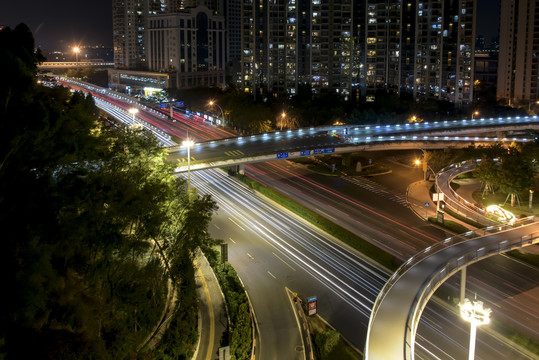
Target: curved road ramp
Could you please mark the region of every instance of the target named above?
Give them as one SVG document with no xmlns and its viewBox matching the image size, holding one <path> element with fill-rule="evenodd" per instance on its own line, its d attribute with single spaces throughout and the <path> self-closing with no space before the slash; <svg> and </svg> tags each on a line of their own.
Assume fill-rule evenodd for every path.
<svg viewBox="0 0 539 360">
<path fill-rule="evenodd" d="M 414 359 L 415 339 L 418 323 L 424 308 L 432 295 L 441 284 L 455 273 L 468 265 L 488 257 L 514 249 L 534 244 L 539 242 L 539 224 L 534 217 L 529 217 L 512 226 L 497 225 L 473 231 L 446 239 L 442 242 L 432 246 L 417 254 L 400 267 L 384 286 L 375 303 L 370 318 L 365 350 L 365 360 L 372 360 L 407 360 Z"/>
</svg>

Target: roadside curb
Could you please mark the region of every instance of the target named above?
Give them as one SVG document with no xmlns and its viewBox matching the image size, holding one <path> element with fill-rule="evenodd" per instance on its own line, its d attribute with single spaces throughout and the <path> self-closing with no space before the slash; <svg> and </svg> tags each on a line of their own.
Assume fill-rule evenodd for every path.
<svg viewBox="0 0 539 360">
<path fill-rule="evenodd" d="M 296 293 L 285 287 L 286 292 L 288 297 L 291 304 L 294 308 L 294 312 L 300 333 L 303 344 L 304 354 L 303 359 L 315 360 L 314 347 L 312 340 L 309 326 L 308 321 L 303 310 L 302 301 Z"/>
<path fill-rule="evenodd" d="M 226 332 L 230 322 L 227 304 L 219 282 L 212 268 L 204 254 L 199 247 L 197 248 L 193 262 L 195 269 L 195 274 L 197 274 L 200 279 L 195 279 L 197 286 L 201 286 L 207 288 L 207 280 L 211 280 L 218 285 L 220 296 L 213 296 L 208 292 L 212 306 L 216 307 L 221 306 L 225 309 L 227 323 L 224 331 Z M 192 357 L 192 359 L 196 359 L 198 355 L 201 345 L 202 318 L 200 305 L 199 307 L 198 312 L 198 332 L 199 336 L 196 348 Z M 217 329 L 214 329 L 215 333 L 214 335 L 218 336 Z M 196 300 L 200 303 L 200 297 Z M 202 268 L 206 269 L 203 272 Z M 211 344 L 212 348 L 213 344 Z"/>
</svg>

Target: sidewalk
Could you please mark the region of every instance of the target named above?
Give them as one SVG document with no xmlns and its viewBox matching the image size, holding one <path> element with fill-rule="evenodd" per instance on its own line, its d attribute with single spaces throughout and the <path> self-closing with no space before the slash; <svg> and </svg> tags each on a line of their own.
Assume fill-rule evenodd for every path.
<svg viewBox="0 0 539 360">
<path fill-rule="evenodd" d="M 228 321 L 224 301 L 224 297 L 222 293 L 217 279 L 209 263 L 200 250 L 197 250 L 196 257 L 194 260 L 195 270 L 195 277 L 199 307 L 198 315 L 199 317 L 199 324 L 198 328 L 199 334 L 199 341 L 192 360 L 208 360 L 219 359 L 219 350 L 222 337 L 226 330 Z"/>
<path fill-rule="evenodd" d="M 411 184 L 407 187 L 406 199 L 410 207 L 415 214 L 427 222 L 429 217 L 436 217 L 437 208 L 436 203 L 432 200 L 429 191 L 435 182 L 431 181 L 422 180 Z M 453 221 L 462 225 L 471 230 L 476 229 L 476 228 L 460 220 L 455 218 L 448 213 L 444 213 L 444 219 Z"/>
</svg>

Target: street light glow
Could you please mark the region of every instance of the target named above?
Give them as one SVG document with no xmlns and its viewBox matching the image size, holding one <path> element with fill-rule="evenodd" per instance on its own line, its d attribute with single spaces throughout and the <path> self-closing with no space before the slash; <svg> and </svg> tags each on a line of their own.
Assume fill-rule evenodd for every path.
<svg viewBox="0 0 539 360">
<path fill-rule="evenodd" d="M 483 308 L 483 301 L 474 300 L 473 302 L 466 298 L 463 303 L 459 303 L 460 313 L 462 318 L 467 321 L 471 323 L 470 334 L 469 360 L 473 360 L 475 356 L 475 352 L 476 332 L 477 326 L 488 324 L 490 321 L 490 315 L 492 310 L 488 308 Z"/>
<path fill-rule="evenodd" d="M 222 125 L 224 128 L 225 124 L 224 113 L 222 109 L 214 100 L 210 100 L 208 104 L 211 106 L 215 106 L 214 105 L 218 107 L 221 112 L 222 120 Z"/>
<path fill-rule="evenodd" d="M 80 48 L 77 46 L 76 45 L 73 49 L 74 54 L 75 52 L 76 58 L 76 62 L 80 61 L 78 59 L 78 55 L 80 51 Z"/>
<path fill-rule="evenodd" d="M 136 108 L 131 108 L 127 111 L 132 114 L 133 118 L 133 122 L 135 122 L 135 118 L 136 114 L 140 111 Z"/>
</svg>

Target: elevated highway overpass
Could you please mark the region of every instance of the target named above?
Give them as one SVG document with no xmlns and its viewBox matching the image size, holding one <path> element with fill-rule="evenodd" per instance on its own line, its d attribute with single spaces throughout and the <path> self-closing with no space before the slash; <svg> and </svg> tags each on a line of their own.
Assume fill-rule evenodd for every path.
<svg viewBox="0 0 539 360">
<path fill-rule="evenodd" d="M 252 135 L 197 143 L 190 150 L 191 158 L 190 170 L 197 170 L 218 167 L 241 165 L 249 163 L 341 153 L 347 153 L 359 151 L 366 151 L 452 148 L 466 147 L 471 144 L 486 144 L 499 141 L 512 142 L 524 142 L 534 140 L 529 131 L 539 129 L 539 117 L 524 117 L 480 119 L 377 126 L 329 126 Z M 177 167 L 177 172 L 184 172 L 188 170 L 187 151 L 183 145 L 169 147 L 169 158 L 174 161 L 179 160 L 181 164 Z M 483 133 L 498 134 L 493 136 L 479 136 Z M 511 138 L 504 135 L 511 133 Z"/>
<path fill-rule="evenodd" d="M 57 61 L 53 61 L 49 62 L 43 62 L 38 65 L 38 69 L 43 70 L 66 69 L 71 69 L 88 67 L 95 68 L 110 68 L 114 67 L 114 63 L 99 61 L 63 61 L 65 62 Z"/>
<path fill-rule="evenodd" d="M 473 144 L 484 144 L 500 141 L 531 141 L 533 137 L 529 130 L 539 130 L 539 117 L 523 117 L 489 118 L 469 119 L 386 125 L 335 125 L 243 136 L 197 143 L 190 150 L 190 167 L 187 160 L 187 149 L 180 145 L 168 147 L 170 160 L 181 162 L 175 171 L 180 172 L 227 166 L 241 166 L 249 163 L 323 155 L 335 153 L 348 153 L 358 151 L 398 150 L 415 149 L 437 149 L 451 147 L 463 147 Z M 123 98 L 132 102 L 130 98 L 96 85 L 64 78 L 64 80 L 97 92 Z M 156 129 L 151 123 L 144 127 L 156 133 L 157 138 L 164 136 L 163 129 Z M 133 106 L 141 105 L 133 102 Z M 490 134 L 484 137 L 480 134 Z"/>
</svg>

